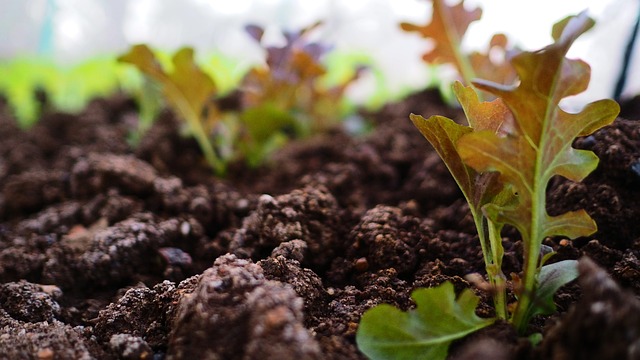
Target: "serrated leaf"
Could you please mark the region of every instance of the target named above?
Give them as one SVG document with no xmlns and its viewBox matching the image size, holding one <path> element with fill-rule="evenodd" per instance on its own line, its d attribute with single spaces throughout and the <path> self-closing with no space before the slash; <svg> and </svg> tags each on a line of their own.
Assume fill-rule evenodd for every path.
<svg viewBox="0 0 640 360">
<path fill-rule="evenodd" d="M 589 104 L 581 113 L 569 114 L 560 109 L 559 103 L 564 97 L 577 94 L 588 86 L 590 70 L 587 64 L 579 60 L 569 60 L 564 57 L 570 46 L 577 37 L 593 25 L 593 21 L 584 14 L 567 21 L 565 30 L 558 38 L 557 42 L 538 52 L 524 52 L 512 58 L 520 79 L 518 87 L 508 87 L 493 83 L 477 81 L 476 86 L 500 97 L 511 111 L 515 124 L 510 130 L 508 136 L 500 136 L 492 131 L 478 132 L 461 139 L 459 146 L 463 160 L 478 171 L 500 171 L 502 180 L 513 185 L 518 195 L 518 207 L 502 209 L 501 216 L 523 231 L 525 236 L 531 233 L 529 227 L 537 224 L 531 222 L 535 205 L 539 207 L 544 200 L 546 185 L 553 175 L 561 175 L 575 181 L 580 181 L 597 166 L 597 157 L 590 151 L 572 149 L 571 145 L 576 136 L 583 136 L 612 122 L 618 113 L 619 107 L 614 101 L 604 100 Z M 561 217 L 549 217 L 542 206 L 539 211 L 544 213 L 539 229 L 554 229 L 555 233 L 537 232 L 543 236 L 559 235 L 571 230 L 573 237 L 590 235 L 596 228 L 583 212 L 569 213 Z"/>
<path fill-rule="evenodd" d="M 462 137 L 475 131 L 496 131 L 507 126 L 503 124 L 509 112 L 500 99 L 489 102 L 480 102 L 475 91 L 469 87 L 465 87 L 459 82 L 454 82 L 454 91 L 460 99 L 471 126 L 460 125 L 445 117 L 436 115 L 426 119 L 418 115 L 411 114 L 410 119 L 426 139 L 430 142 L 449 170 L 472 208 L 478 210 L 487 203 L 492 201 L 493 197 L 502 190 L 502 187 L 491 174 L 481 174 L 465 164 L 460 156 L 457 144 Z"/>
<path fill-rule="evenodd" d="M 513 193 L 498 180 L 498 173 L 480 173 L 465 164 L 460 156 L 457 144 L 462 137 L 479 130 L 496 132 L 509 128 L 511 120 L 506 116 L 511 113 L 499 99 L 489 102 L 480 102 L 477 95 L 473 89 L 464 86 L 459 82 L 455 82 L 454 91 L 461 100 L 470 125 L 466 126 L 458 124 L 451 120 L 441 116 L 433 116 L 427 119 L 411 113 L 410 118 L 414 124 L 431 144 L 444 162 L 457 183 L 469 205 L 474 222 L 477 229 L 487 272 L 491 284 L 501 289 L 494 299 L 499 317 L 506 318 L 506 304 L 504 300 L 503 275 L 501 269 L 503 250 L 500 237 L 501 225 L 487 220 L 481 211 L 483 207 L 490 204 L 497 204 L 502 205 L 513 202 Z"/>
<path fill-rule="evenodd" d="M 464 35 L 470 24 L 475 21 L 480 19 L 482 11 L 479 7 L 472 10 L 465 9 L 464 0 L 453 6 L 447 5 L 444 0 L 432 0 L 433 10 L 431 22 L 426 25 L 417 25 L 409 23 L 402 23 L 401 28 L 406 31 L 418 32 L 422 37 L 429 38 L 435 42 L 433 50 L 423 56 L 424 60 L 430 63 L 436 64 L 449 63 L 455 64 L 457 69 L 462 69 L 465 65 L 461 63 L 460 54 L 461 43 Z"/>
<path fill-rule="evenodd" d="M 515 78 L 515 71 L 507 61 L 513 52 L 507 49 L 507 37 L 502 34 L 497 34 L 492 38 L 486 53 L 476 52 L 468 54 L 462 52 L 461 44 L 465 33 L 471 23 L 480 19 L 483 11 L 479 8 L 467 9 L 464 4 L 464 0 L 455 5 L 448 5 L 445 0 L 432 0 L 432 17 L 430 23 L 423 25 L 418 25 L 410 23 L 400 23 L 402 30 L 409 32 L 417 32 L 421 36 L 433 41 L 433 48 L 427 53 L 423 55 L 423 60 L 430 64 L 452 64 L 457 70 L 465 84 L 469 84 L 472 79 L 477 77 L 502 83 L 511 84 Z"/>
<path fill-rule="evenodd" d="M 416 309 L 405 312 L 387 304 L 379 305 L 365 312 L 361 320 L 356 337 L 356 341 L 360 350 L 371 359 L 386 359 L 405 360 L 414 359 L 437 360 L 446 358 L 449 346 L 452 342 L 493 323 L 495 319 L 484 319 L 477 316 L 475 310 L 479 300 L 469 289 L 464 290 L 456 300 L 453 284 L 446 282 L 437 287 L 416 290 L 411 294 L 416 304 Z"/>
</svg>

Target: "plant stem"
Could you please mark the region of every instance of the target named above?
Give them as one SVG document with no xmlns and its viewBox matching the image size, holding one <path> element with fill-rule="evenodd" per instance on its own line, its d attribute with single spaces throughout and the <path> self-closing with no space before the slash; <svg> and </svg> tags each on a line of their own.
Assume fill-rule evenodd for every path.
<svg viewBox="0 0 640 360">
<path fill-rule="evenodd" d="M 485 267 L 489 281 L 494 291 L 493 296 L 494 306 L 496 310 L 496 316 L 500 319 L 507 320 L 505 285 L 505 278 L 501 270 L 502 254 L 502 248 L 500 234 L 500 229 L 496 227 L 494 223 L 490 221 L 471 206 L 472 217 L 473 216 L 482 250 Z"/>
<path fill-rule="evenodd" d="M 493 298 L 497 317 L 506 321 L 507 317 L 506 286 L 506 278 L 502 271 L 502 264 L 503 250 L 501 240 L 501 227 L 496 226 L 496 224 L 489 220 L 487 220 L 493 261 L 491 274 L 487 269 L 493 287 L 495 292 Z"/>
<path fill-rule="evenodd" d="M 215 173 L 220 176 L 223 176 L 226 170 L 223 162 L 218 158 L 208 137 L 203 131 L 201 126 L 198 126 L 198 129 L 193 129 L 194 133 L 193 135 L 202 151 L 208 164 L 212 167 Z"/>
<path fill-rule="evenodd" d="M 531 208 L 531 220 L 528 229 L 519 229 L 523 237 L 524 251 L 524 260 L 523 279 L 519 293 L 518 303 L 512 319 L 512 323 L 516 328 L 520 334 L 524 333 L 529 322 L 531 301 L 536 289 L 536 281 L 539 270 L 539 260 L 542 237 L 541 227 L 542 221 L 546 213 L 545 191 L 540 189 L 546 189 L 546 182 L 544 182 L 545 187 L 538 186 L 540 182 L 534 182 L 533 193 Z M 535 177 L 540 179 L 540 176 Z"/>
<path fill-rule="evenodd" d="M 189 129 L 194 137 L 204 155 L 207 162 L 218 176 L 223 176 L 226 170 L 225 164 L 220 160 L 216 154 L 212 144 L 202 125 L 199 114 L 196 114 L 188 104 L 187 101 L 181 98 L 177 105 L 180 112 L 187 122 L 189 126 Z"/>
<path fill-rule="evenodd" d="M 524 280 L 521 285 L 521 289 L 519 289 L 519 296 L 516 309 L 511 320 L 512 323 L 517 330 L 519 334 L 523 334 L 525 332 L 528 321 L 529 315 L 528 315 L 531 302 L 531 298 L 535 290 L 535 283 L 538 266 L 536 257 L 532 261 L 530 254 L 525 250 Z"/>
</svg>

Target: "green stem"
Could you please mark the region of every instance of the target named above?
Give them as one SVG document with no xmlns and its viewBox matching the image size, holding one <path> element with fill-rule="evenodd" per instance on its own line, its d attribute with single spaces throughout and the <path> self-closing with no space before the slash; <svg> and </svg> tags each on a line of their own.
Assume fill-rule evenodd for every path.
<svg viewBox="0 0 640 360">
<path fill-rule="evenodd" d="M 529 258 L 532 258 L 525 251 L 525 257 L 524 280 L 521 285 L 522 287 L 519 291 L 519 296 L 517 306 L 512 318 L 512 323 L 517 330 L 519 334 L 523 334 L 526 330 L 529 319 L 529 311 L 532 295 L 535 289 L 535 284 L 537 268 L 537 258 L 533 261 Z"/>
<path fill-rule="evenodd" d="M 497 317 L 505 320 L 507 320 L 505 278 L 501 270 L 502 254 L 502 248 L 500 234 L 500 229 L 491 222 L 472 207 L 470 208 L 473 216 L 482 250 L 485 267 L 489 281 L 493 289 L 493 299 Z"/>
<path fill-rule="evenodd" d="M 490 238 L 493 262 L 492 266 L 493 266 L 491 273 L 487 270 L 495 292 L 493 298 L 497 317 L 500 319 L 507 320 L 506 282 L 506 278 L 502 271 L 502 264 L 503 250 L 501 240 L 501 226 L 497 226 L 492 221 L 488 220 L 489 240 Z"/>
<path fill-rule="evenodd" d="M 536 281 L 539 268 L 539 256 L 542 238 L 541 237 L 541 225 L 543 217 L 545 213 L 545 191 L 539 191 L 539 186 L 534 186 L 533 193 L 537 195 L 533 197 L 533 202 L 531 208 L 531 221 L 528 229 L 528 233 L 519 229 L 523 235 L 524 253 L 524 260 L 523 279 L 519 293 L 518 303 L 512 319 L 512 323 L 516 328 L 520 334 L 524 333 L 530 319 L 530 310 L 532 298 L 536 290 Z"/>
<path fill-rule="evenodd" d="M 203 153 L 207 162 L 213 169 L 216 174 L 220 176 L 223 176 L 226 170 L 224 163 L 218 158 L 208 137 L 204 132 L 200 126 L 198 126 L 198 129 L 193 129 L 195 134 L 193 134 Z"/>
<path fill-rule="evenodd" d="M 455 50 L 455 55 L 457 59 L 457 64 L 462 78 L 465 85 L 467 86 L 471 85 L 472 81 L 476 76 L 475 72 L 472 67 L 468 57 L 463 54 L 460 50 L 460 47 L 455 47 L 454 52 Z M 477 92 L 479 101 L 484 101 L 483 91 Z"/>
<path fill-rule="evenodd" d="M 487 240 L 487 233 L 486 218 L 480 214 L 470 205 L 470 209 L 472 214 L 480 242 L 483 255 L 483 259 L 486 267 L 487 267 L 493 263 L 490 252 L 489 252 L 491 245 Z"/>
<path fill-rule="evenodd" d="M 208 136 L 205 132 L 200 121 L 200 117 L 191 108 L 184 99 L 178 105 L 180 111 L 189 125 L 190 130 L 204 155 L 207 162 L 213 169 L 216 174 L 220 176 L 223 176 L 226 170 L 224 162 L 219 159 Z"/>
</svg>

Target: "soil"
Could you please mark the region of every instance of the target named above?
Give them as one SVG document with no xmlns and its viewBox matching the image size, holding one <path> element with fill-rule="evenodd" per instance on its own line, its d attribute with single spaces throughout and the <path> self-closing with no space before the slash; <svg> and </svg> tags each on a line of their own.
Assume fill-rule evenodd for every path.
<svg viewBox="0 0 640 360">
<path fill-rule="evenodd" d="M 215 178 L 203 162 L 195 141 L 180 136 L 180 125 L 171 113 L 165 112 L 134 148 L 128 140 L 137 123 L 136 105 L 123 95 L 93 101 L 80 115 L 48 113 L 31 130 L 19 130 L 6 107 L 0 106 L 0 359 L 364 359 L 354 342 L 361 313 L 377 304 L 388 303 L 407 310 L 413 306 L 409 295 L 414 288 L 435 286 L 448 280 L 459 290 L 471 287 L 482 299 L 478 312 L 482 316 L 491 316 L 490 296 L 464 280 L 467 273 L 484 272 L 481 252 L 468 208 L 443 163 L 407 118 L 409 113 L 444 115 L 462 121 L 462 111 L 446 106 L 435 92 L 425 91 L 361 117 L 375 125 L 371 133 L 355 136 L 338 129 L 301 141 L 294 141 L 274 155 L 268 164 L 254 170 L 234 163 L 227 178 Z M 598 169 L 579 185 L 557 177 L 548 188 L 549 213 L 553 214 L 583 208 L 597 221 L 600 230 L 590 238 L 545 240 L 557 253 L 552 260 L 580 259 L 581 279 L 562 288 L 556 296 L 557 313 L 534 319 L 528 332 L 544 334 L 537 346 L 518 336 L 508 324 L 498 323 L 453 344 L 449 355 L 453 359 L 640 359 L 640 123 L 631 103 L 621 119 L 592 135 L 577 140 L 574 147 L 593 150 L 601 159 Z M 521 270 L 521 244 L 516 231 L 505 231 L 505 274 Z"/>
</svg>

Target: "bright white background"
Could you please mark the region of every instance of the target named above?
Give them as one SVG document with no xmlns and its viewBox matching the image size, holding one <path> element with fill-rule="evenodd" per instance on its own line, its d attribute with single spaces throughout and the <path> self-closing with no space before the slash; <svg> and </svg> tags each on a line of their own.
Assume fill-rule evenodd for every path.
<svg viewBox="0 0 640 360">
<path fill-rule="evenodd" d="M 3 0 L 3 11 L 0 16 L 0 59 L 23 55 L 46 55 L 63 64 L 70 64 L 93 55 L 123 52 L 130 44 L 144 42 L 168 50 L 191 44 L 202 51 L 215 50 L 249 62 L 260 61 L 262 54 L 242 29 L 248 23 L 256 23 L 267 27 L 269 39 L 274 42 L 279 41 L 279 28 L 298 28 L 322 18 L 326 25 L 319 37 L 341 49 L 366 52 L 371 55 L 390 80 L 388 85 L 394 89 L 424 87 L 428 74 L 420 58 L 426 46 L 423 40 L 414 35 L 401 32 L 398 28 L 399 21 L 425 22 L 429 17 L 429 3 L 423 0 L 129 0 Z M 513 42 L 524 49 L 533 50 L 550 43 L 551 24 L 562 18 L 588 8 L 592 17 L 599 21 L 596 28 L 576 44 L 570 55 L 584 59 L 592 65 L 592 87 L 576 103 L 611 96 L 626 43 L 638 12 L 638 0 L 540 0 L 532 1 L 510 0 L 466 0 L 467 5 L 479 4 L 484 10 L 482 19 L 470 28 L 464 46 L 471 49 L 484 47 L 491 34 L 501 31 L 509 34 Z M 640 54 L 635 59 L 626 94 L 640 94 Z"/>
</svg>

